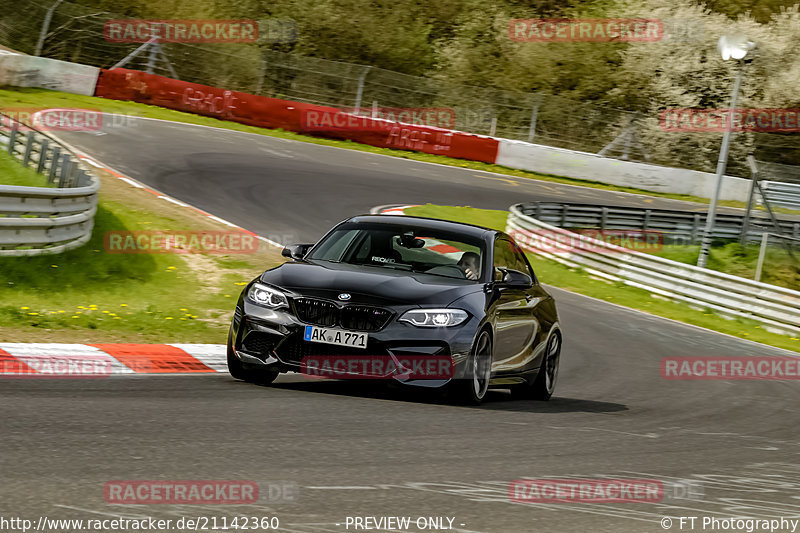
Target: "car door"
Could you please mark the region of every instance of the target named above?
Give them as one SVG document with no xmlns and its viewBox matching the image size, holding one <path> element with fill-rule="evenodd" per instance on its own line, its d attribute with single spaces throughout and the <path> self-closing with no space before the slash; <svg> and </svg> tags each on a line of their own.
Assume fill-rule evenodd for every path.
<svg viewBox="0 0 800 533">
<path fill-rule="evenodd" d="M 533 357 L 533 344 L 538 332 L 538 325 L 535 319 L 535 308 L 538 300 L 535 283 L 531 288 L 525 289 L 497 286 L 491 312 L 494 318 L 495 331 L 494 348 L 494 362 L 493 367 L 495 372 L 519 372 L 529 366 Z M 514 269 L 529 275 L 534 279 L 533 273 L 518 246 L 506 237 L 499 237 L 495 240 L 493 260 L 493 274 L 495 282 L 501 282 L 503 278 L 502 269 Z"/>
</svg>

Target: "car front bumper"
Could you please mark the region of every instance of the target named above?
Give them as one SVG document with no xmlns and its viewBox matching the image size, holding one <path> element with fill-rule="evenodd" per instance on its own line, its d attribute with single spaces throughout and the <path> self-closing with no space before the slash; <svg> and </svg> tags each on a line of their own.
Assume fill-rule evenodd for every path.
<svg viewBox="0 0 800 533">
<path fill-rule="evenodd" d="M 409 385 L 428 387 L 440 387 L 452 380 L 465 378 L 467 374 L 467 362 L 480 321 L 475 317 L 471 317 L 464 323 L 454 327 L 424 328 L 398 321 L 397 317 L 407 310 L 419 308 L 415 306 L 391 309 L 396 313 L 380 331 L 369 332 L 367 349 L 359 349 L 305 341 L 303 337 L 306 324 L 293 315 L 289 309 L 272 310 L 249 302 L 246 298 L 240 297 L 231 325 L 232 350 L 245 365 L 284 372 L 297 372 L 306 373 L 308 357 L 345 357 L 390 358 L 400 370 L 381 375 L 367 375 L 356 372 L 351 377 L 356 378 L 391 379 Z M 453 366 L 447 377 L 440 375 L 417 379 L 401 370 L 408 367 L 402 363 L 411 359 L 418 361 L 427 357 L 434 358 L 440 361 L 445 357 L 452 361 Z M 337 373 L 336 377 L 346 377 Z"/>
</svg>

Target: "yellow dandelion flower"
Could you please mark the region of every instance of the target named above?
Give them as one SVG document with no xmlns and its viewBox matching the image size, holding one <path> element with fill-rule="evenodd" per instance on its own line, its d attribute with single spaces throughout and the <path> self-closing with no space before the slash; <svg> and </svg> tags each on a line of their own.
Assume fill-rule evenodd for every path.
<svg viewBox="0 0 800 533">
<path fill-rule="evenodd" d="M 26 310 L 31 309 L 27 306 L 24 306 L 19 309 Z"/>
<path fill-rule="evenodd" d="M 165 320 L 171 320 L 174 318 L 172 317 L 166 317 Z"/>
</svg>

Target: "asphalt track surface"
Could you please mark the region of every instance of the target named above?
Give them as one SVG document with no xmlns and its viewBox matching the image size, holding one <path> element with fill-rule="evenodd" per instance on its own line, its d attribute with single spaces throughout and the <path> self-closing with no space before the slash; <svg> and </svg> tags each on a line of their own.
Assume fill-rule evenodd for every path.
<svg viewBox="0 0 800 533">
<path fill-rule="evenodd" d="M 282 376 L 271 388 L 236 382 L 227 375 L 114 377 L 96 380 L 5 380 L 0 386 L 2 413 L 0 516 L 101 519 L 122 516 L 187 517 L 278 516 L 283 532 L 357 532 L 345 526 L 348 516 L 451 517 L 455 531 L 488 532 L 566 531 L 633 532 L 663 531 L 662 517 L 673 516 L 671 531 L 681 531 L 677 516 L 785 518 L 800 516 L 800 448 L 797 410 L 798 382 L 738 381 L 664 381 L 658 366 L 662 357 L 709 355 L 780 355 L 786 352 L 647 315 L 555 289 L 565 337 L 561 371 L 555 397 L 550 402 L 512 401 L 505 391 L 492 391 L 483 407 L 459 407 L 414 391 L 374 386 L 363 382 L 314 381 Z M 517 201 L 561 199 L 635 205 L 643 200 L 629 195 L 536 182 L 246 134 L 143 120 L 134 128 L 99 135 L 69 134 L 64 139 L 101 161 L 161 191 L 259 233 L 312 241 L 336 221 L 379 204 L 438 203 L 502 209 Z M 702 489 L 691 500 L 668 498 L 658 503 L 512 503 L 507 488 L 515 478 L 645 478 L 673 482 L 692 479 Z M 104 502 L 103 487 L 108 480 L 253 480 L 262 483 L 262 500 L 255 506 L 112 505 Z M 269 484 L 292 488 L 286 498 L 268 495 Z M 652 199 L 653 206 L 675 206 L 671 201 Z"/>
</svg>

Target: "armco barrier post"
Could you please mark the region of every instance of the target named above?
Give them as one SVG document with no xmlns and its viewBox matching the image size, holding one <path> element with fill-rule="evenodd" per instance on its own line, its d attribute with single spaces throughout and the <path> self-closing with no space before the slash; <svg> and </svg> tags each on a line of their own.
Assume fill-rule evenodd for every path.
<svg viewBox="0 0 800 533">
<path fill-rule="evenodd" d="M 11 126 L 9 135 L 9 139 L 7 148 L 8 152 L 11 156 L 14 156 L 15 144 L 18 131 L 17 123 L 18 122 L 14 121 Z"/>
<path fill-rule="evenodd" d="M 63 189 L 66 185 L 66 182 L 73 163 L 70 158 L 68 153 L 66 153 L 61 156 L 61 169 L 58 182 L 58 187 Z"/>
<path fill-rule="evenodd" d="M 47 156 L 49 145 L 49 141 L 47 138 L 43 138 L 40 144 L 40 153 L 36 171 L 40 174 L 43 174 L 45 166 L 47 160 Z"/>
<path fill-rule="evenodd" d="M 50 157 L 51 163 L 48 178 L 48 184 L 54 182 L 56 177 L 56 173 L 58 168 L 58 164 L 61 148 L 60 146 L 54 146 Z"/>
<path fill-rule="evenodd" d="M 536 125 L 540 103 L 541 103 L 541 95 L 537 94 L 535 103 L 533 107 L 531 116 L 529 129 L 527 142 L 532 143 L 535 137 Z"/>
<path fill-rule="evenodd" d="M 23 158 L 22 163 L 24 167 L 28 167 L 30 160 L 33 147 L 35 140 L 35 135 L 33 132 L 29 132 L 27 136 Z"/>
<path fill-rule="evenodd" d="M 755 281 L 760 281 L 762 273 L 763 265 L 769 237 L 769 233 L 765 232 L 761 236 L 761 242 L 757 264 L 756 270 L 754 278 Z"/>
</svg>

